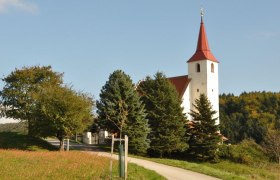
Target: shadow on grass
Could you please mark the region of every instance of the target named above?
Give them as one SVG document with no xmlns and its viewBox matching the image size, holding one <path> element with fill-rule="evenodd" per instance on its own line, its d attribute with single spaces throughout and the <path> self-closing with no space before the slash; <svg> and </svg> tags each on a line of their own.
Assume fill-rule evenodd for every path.
<svg viewBox="0 0 280 180">
<path fill-rule="evenodd" d="M 21 134 L 14 132 L 0 132 L 0 149 L 14 149 L 30 151 L 43 151 L 41 150 L 49 151 L 53 151 L 58 149 L 47 142 L 39 138 Z"/>
</svg>

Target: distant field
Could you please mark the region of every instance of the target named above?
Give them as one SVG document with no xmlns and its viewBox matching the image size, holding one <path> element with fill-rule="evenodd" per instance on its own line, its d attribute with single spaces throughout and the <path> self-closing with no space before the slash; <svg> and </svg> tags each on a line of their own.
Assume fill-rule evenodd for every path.
<svg viewBox="0 0 280 180">
<path fill-rule="evenodd" d="M 57 150 L 57 148 L 51 145 L 47 142 L 39 138 L 31 137 L 30 137 L 26 135 L 14 132 L 0 132 L 0 149 L 15 149 L 19 150 L 36 151 L 48 151 Z"/>
<path fill-rule="evenodd" d="M 16 123 L 10 123 L 0 124 L 0 132 L 18 132 L 22 134 L 26 134 L 27 132 L 27 123 L 25 122 L 20 122 Z"/>
</svg>

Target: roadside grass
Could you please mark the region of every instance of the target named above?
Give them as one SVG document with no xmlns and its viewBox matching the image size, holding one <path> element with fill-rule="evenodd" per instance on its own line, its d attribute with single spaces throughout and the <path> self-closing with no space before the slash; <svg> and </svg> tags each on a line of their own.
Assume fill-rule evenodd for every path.
<svg viewBox="0 0 280 180">
<path fill-rule="evenodd" d="M 204 174 L 223 179 L 228 180 L 237 179 L 235 180 L 254 179 L 271 179 L 280 180 L 280 165 L 266 162 L 261 163 L 257 163 L 250 165 L 241 164 L 223 160 L 217 163 L 193 162 L 188 161 L 184 160 L 169 159 L 165 158 L 159 159 L 161 158 L 153 158 L 131 155 L 128 156 L 143 159 L 163 164 L 181 168 Z M 98 147 L 103 150 L 109 152 L 109 146 L 102 145 Z"/>
<path fill-rule="evenodd" d="M 205 174 L 223 179 L 227 180 L 236 179 L 273 179 L 277 180 L 280 179 L 280 167 L 276 164 L 265 163 L 261 164 L 256 164 L 251 166 L 242 164 L 235 163 L 228 161 L 222 161 L 218 163 L 197 163 L 180 160 L 167 159 L 151 158 L 143 158 L 159 163 L 164 164 L 181 168 Z"/>
<path fill-rule="evenodd" d="M 47 142 L 44 140 L 40 138 L 33 137 L 15 132 L 0 132 L 0 149 L 15 149 L 29 151 L 53 151 L 58 149 Z"/>
</svg>

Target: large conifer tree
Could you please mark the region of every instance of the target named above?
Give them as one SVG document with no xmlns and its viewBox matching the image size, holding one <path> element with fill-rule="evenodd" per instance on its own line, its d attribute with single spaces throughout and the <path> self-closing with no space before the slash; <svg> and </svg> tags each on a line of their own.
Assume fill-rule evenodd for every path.
<svg viewBox="0 0 280 180">
<path fill-rule="evenodd" d="M 184 151 L 187 146 L 185 138 L 185 132 L 186 132 L 184 127 L 187 122 L 186 116 L 184 114 L 181 105 L 182 102 L 175 88 L 162 73 L 156 73 L 153 80 L 151 77 L 147 77 L 144 82 L 139 83 L 138 90 L 145 105 L 148 114 L 147 116 L 150 125 L 151 131 L 149 135 L 151 142 L 149 151 L 150 155 L 163 157 L 163 155 L 167 155 L 173 152 L 180 151 Z"/>
<path fill-rule="evenodd" d="M 115 132 L 120 133 L 121 136 L 126 135 L 129 137 L 129 152 L 137 154 L 146 153 L 149 143 L 147 136 L 149 132 L 148 123 L 145 112 L 144 105 L 140 100 L 140 98 L 130 77 L 120 70 L 116 70 L 110 75 L 109 79 L 103 87 L 100 94 L 100 99 L 97 103 L 97 112 L 99 116 L 99 123 L 102 127 L 111 132 Z"/>
<path fill-rule="evenodd" d="M 212 110 L 212 106 L 210 102 L 205 94 L 201 94 L 199 98 L 195 100 L 195 104 L 193 104 L 196 110 L 194 111 L 192 110 L 190 114 L 193 118 L 190 124 L 190 134 L 189 147 L 190 145 L 189 151 L 190 153 L 199 159 L 204 160 L 214 160 L 217 158 L 216 153 L 218 144 L 221 140 L 221 138 L 218 132 L 219 131 L 219 127 L 216 123 L 217 118 L 213 118 L 217 111 Z"/>
</svg>

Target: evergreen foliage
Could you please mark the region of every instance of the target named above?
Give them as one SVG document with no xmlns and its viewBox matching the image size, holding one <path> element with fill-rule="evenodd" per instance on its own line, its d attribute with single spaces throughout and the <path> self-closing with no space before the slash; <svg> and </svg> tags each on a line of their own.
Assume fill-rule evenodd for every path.
<svg viewBox="0 0 280 180">
<path fill-rule="evenodd" d="M 109 79 L 106 83 L 102 88 L 100 95 L 100 99 L 97 103 L 97 112 L 99 116 L 99 123 L 101 127 L 113 133 L 120 132 L 120 136 L 123 138 L 123 134 L 129 136 L 129 152 L 136 154 L 146 153 L 146 151 L 149 146 L 149 141 L 147 138 L 149 131 L 148 123 L 145 112 L 144 105 L 140 100 L 140 98 L 132 81 L 130 77 L 120 70 L 116 70 L 110 75 Z"/>
<path fill-rule="evenodd" d="M 145 81 L 141 82 L 138 87 L 138 90 L 141 96 L 141 100 L 145 103 L 145 107 L 147 111 L 147 116 L 151 129 L 149 136 L 151 142 L 149 152 L 150 155 L 155 156 L 159 156 L 168 155 L 173 152 L 180 151 L 184 151 L 187 147 L 185 136 L 187 130 L 183 127 L 186 125 L 187 121 L 186 117 L 181 106 L 182 101 L 177 92 L 175 88 L 162 73 L 156 73 L 153 80 L 151 77 L 146 77 Z"/>
<path fill-rule="evenodd" d="M 199 98 L 195 100 L 195 104 L 193 104 L 196 110 L 191 110 L 190 114 L 192 118 L 192 120 L 190 124 L 190 132 L 189 147 L 190 145 L 189 153 L 194 156 L 201 160 L 216 160 L 217 156 L 217 152 L 218 144 L 221 140 L 221 136 L 218 134 L 219 128 L 219 127 L 216 123 L 217 118 L 214 117 L 216 113 L 216 111 L 212 110 L 212 106 L 210 102 L 205 94 L 201 94 Z"/>
</svg>

